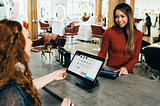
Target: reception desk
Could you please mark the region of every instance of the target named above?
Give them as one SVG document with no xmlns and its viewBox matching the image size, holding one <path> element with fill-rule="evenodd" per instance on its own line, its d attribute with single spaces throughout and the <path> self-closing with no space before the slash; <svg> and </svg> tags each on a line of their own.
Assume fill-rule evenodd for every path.
<svg viewBox="0 0 160 106">
<path fill-rule="evenodd" d="M 77 106 L 159 106 L 160 102 L 160 89 L 160 83 L 147 79 L 143 77 L 131 74 L 126 75 L 122 75 L 114 80 L 100 77 L 98 77 L 99 83 L 100 85 L 90 90 L 85 90 L 87 89 L 82 88 L 74 82 L 78 79 L 77 78 L 69 74 L 68 73 L 66 79 L 59 81 L 54 81 L 43 88 L 46 91 L 57 98 L 57 99 L 61 100 L 64 98 L 70 98 L 73 103 Z M 33 75 L 33 78 L 37 78 L 43 76 L 52 72 L 56 70 L 64 68 L 57 62 L 56 62 L 54 57 L 53 55 L 51 59 L 47 58 L 47 60 L 43 60 L 40 53 L 35 53 L 31 52 L 31 57 L 29 65 Z"/>
</svg>

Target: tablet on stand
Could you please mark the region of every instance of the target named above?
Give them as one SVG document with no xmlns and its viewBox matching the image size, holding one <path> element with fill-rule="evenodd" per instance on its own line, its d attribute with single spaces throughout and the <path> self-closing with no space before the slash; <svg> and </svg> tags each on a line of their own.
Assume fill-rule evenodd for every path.
<svg viewBox="0 0 160 106">
<path fill-rule="evenodd" d="M 97 56 L 93 55 L 80 51 L 76 51 L 76 52 L 73 57 L 70 63 L 70 64 L 67 69 L 67 73 L 69 73 L 77 77 L 79 79 L 75 82 L 78 84 L 84 87 L 85 88 L 90 89 L 95 87 L 99 85 L 98 80 L 97 78 L 104 63 L 105 59 Z"/>
</svg>

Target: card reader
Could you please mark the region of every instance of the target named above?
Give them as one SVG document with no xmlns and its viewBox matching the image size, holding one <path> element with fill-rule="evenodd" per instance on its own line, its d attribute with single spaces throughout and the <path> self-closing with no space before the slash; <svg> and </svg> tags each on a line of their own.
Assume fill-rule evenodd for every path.
<svg viewBox="0 0 160 106">
<path fill-rule="evenodd" d="M 117 78 L 119 76 L 118 73 L 111 72 L 107 71 L 101 70 L 99 76 L 99 77 L 103 77 L 113 79 Z"/>
</svg>

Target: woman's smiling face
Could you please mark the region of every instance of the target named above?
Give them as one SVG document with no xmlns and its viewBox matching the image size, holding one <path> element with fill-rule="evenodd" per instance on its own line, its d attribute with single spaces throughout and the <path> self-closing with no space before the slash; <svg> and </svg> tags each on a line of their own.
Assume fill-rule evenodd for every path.
<svg viewBox="0 0 160 106">
<path fill-rule="evenodd" d="M 128 17 L 125 13 L 118 9 L 115 11 L 115 22 L 118 24 L 116 25 L 120 25 L 118 26 L 122 28 L 125 26 L 126 26 L 126 25 L 128 22 Z"/>
</svg>

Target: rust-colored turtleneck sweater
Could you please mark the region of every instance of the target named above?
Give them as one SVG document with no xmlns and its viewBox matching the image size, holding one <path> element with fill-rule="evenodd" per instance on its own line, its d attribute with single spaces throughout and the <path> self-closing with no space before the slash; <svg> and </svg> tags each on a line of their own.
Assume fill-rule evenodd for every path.
<svg viewBox="0 0 160 106">
<path fill-rule="evenodd" d="M 136 28 L 135 34 L 135 38 L 134 36 L 135 45 L 134 56 L 132 59 L 130 53 L 124 54 L 126 43 L 126 39 L 124 34 L 123 33 L 122 29 L 118 27 L 114 27 L 116 28 L 110 28 L 105 31 L 103 35 L 101 47 L 100 53 L 99 51 L 98 55 L 99 57 L 106 58 L 107 51 L 108 53 L 108 57 L 106 65 L 110 67 L 112 67 L 118 69 L 122 67 L 126 67 L 129 73 L 134 73 L 133 70 L 133 66 L 137 63 L 139 56 L 141 46 L 142 38 L 142 33 L 138 30 Z"/>
</svg>

